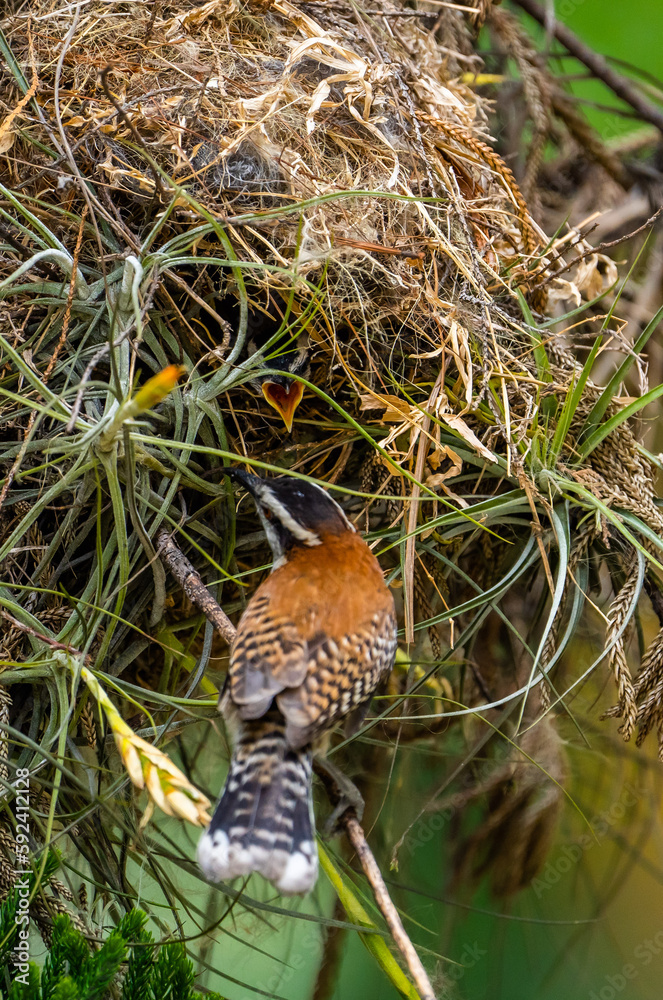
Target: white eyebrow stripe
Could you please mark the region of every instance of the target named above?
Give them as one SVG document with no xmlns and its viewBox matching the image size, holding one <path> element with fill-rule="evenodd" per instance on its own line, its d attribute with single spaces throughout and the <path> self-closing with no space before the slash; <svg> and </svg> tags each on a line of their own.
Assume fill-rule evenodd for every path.
<svg viewBox="0 0 663 1000">
<path fill-rule="evenodd" d="M 318 535 L 299 524 L 292 516 L 284 505 L 279 501 L 267 485 L 261 492 L 259 499 L 262 504 L 270 509 L 279 519 L 283 525 L 294 537 L 308 546 L 316 546 L 321 544 L 321 540 Z"/>
</svg>

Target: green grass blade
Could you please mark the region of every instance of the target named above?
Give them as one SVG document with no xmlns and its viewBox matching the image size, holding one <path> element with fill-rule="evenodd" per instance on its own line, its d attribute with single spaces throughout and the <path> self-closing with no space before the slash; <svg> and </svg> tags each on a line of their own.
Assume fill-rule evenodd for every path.
<svg viewBox="0 0 663 1000">
<path fill-rule="evenodd" d="M 647 325 L 633 346 L 632 350 L 619 366 L 609 381 L 587 417 L 581 436 L 588 440 L 591 435 L 591 429 L 597 426 L 611 402 L 619 385 L 623 382 L 638 356 L 642 351 L 650 338 L 663 319 L 663 305 Z M 590 453 L 583 450 L 582 455 Z"/>
<path fill-rule="evenodd" d="M 520 708 L 517 729 L 520 729 L 530 689 L 536 677 L 541 659 L 547 640 L 556 620 L 562 609 L 562 602 L 566 581 L 570 547 L 570 530 L 568 501 L 562 506 L 563 517 L 553 508 L 549 513 L 557 543 L 558 557 L 557 577 L 555 581 L 555 587 L 548 616 L 531 669 L 527 684 L 527 689 Z"/>
<path fill-rule="evenodd" d="M 586 505 L 589 510 L 598 510 L 620 533 L 626 540 L 654 566 L 663 573 L 663 564 L 647 551 L 635 535 L 627 528 L 623 517 L 579 483 L 568 480 L 557 483 L 564 494 L 570 493 L 575 495 Z"/>
<path fill-rule="evenodd" d="M 533 353 L 536 363 L 538 376 L 543 381 L 548 382 L 552 380 L 549 361 L 544 347 L 542 338 L 538 332 L 538 328 L 524 295 L 521 289 L 515 289 L 522 312 L 526 322 L 529 334 L 533 343 Z"/>
<path fill-rule="evenodd" d="M 362 942 L 381 967 L 399 993 L 408 1000 L 420 1000 L 419 994 L 407 978 L 391 953 L 383 937 L 370 932 L 376 929 L 375 925 L 348 882 L 342 878 L 322 844 L 318 842 L 319 859 L 322 868 L 333 887 L 350 920 L 356 924 L 367 927 L 365 933 L 359 932 Z"/>
<path fill-rule="evenodd" d="M 626 406 L 621 410 L 595 429 L 585 440 L 578 450 L 580 459 L 584 461 L 593 450 L 614 430 L 631 417 L 663 395 L 663 384 L 656 387 Z"/>
<path fill-rule="evenodd" d="M 578 406 L 602 342 L 602 336 L 598 335 L 577 380 L 573 382 L 563 404 L 549 452 L 549 458 L 551 466 L 555 464 L 567 435 L 574 415 Z"/>
</svg>

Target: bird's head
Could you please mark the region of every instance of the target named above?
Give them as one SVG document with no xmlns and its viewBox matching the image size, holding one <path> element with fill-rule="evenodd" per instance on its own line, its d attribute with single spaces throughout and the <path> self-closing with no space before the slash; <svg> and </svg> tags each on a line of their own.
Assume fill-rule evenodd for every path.
<svg viewBox="0 0 663 1000">
<path fill-rule="evenodd" d="M 229 469 L 225 472 L 234 480 L 242 484 L 252 495 L 274 556 L 274 569 L 283 564 L 292 550 L 298 547 L 315 547 L 324 543 L 325 537 L 356 531 L 340 507 L 324 489 L 312 483 L 290 477 L 267 479 L 236 469 Z"/>
</svg>

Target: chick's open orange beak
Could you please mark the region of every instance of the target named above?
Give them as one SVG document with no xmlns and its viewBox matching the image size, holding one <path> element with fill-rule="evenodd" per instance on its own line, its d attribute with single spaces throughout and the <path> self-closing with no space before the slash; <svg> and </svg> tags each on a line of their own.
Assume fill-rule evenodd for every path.
<svg viewBox="0 0 663 1000">
<path fill-rule="evenodd" d="M 294 381 L 287 386 L 283 386 L 274 382 L 266 381 L 262 383 L 262 391 L 265 399 L 280 415 L 288 431 L 291 432 L 295 411 L 303 396 L 304 390 L 304 384 Z"/>
</svg>

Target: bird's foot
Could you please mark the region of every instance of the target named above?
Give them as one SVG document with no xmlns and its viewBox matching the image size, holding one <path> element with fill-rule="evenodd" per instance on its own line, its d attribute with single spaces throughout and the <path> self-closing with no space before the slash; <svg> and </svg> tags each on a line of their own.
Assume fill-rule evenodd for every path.
<svg viewBox="0 0 663 1000">
<path fill-rule="evenodd" d="M 347 776 L 328 760 L 317 756 L 313 760 L 313 769 L 324 785 L 332 807 L 332 811 L 324 823 L 321 833 L 324 839 L 329 839 L 338 834 L 343 828 L 341 821 L 343 816 L 348 810 L 352 810 L 360 822 L 364 811 L 364 800 L 356 786 Z"/>
</svg>

